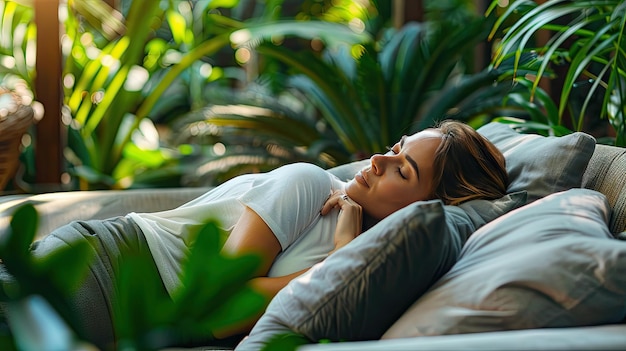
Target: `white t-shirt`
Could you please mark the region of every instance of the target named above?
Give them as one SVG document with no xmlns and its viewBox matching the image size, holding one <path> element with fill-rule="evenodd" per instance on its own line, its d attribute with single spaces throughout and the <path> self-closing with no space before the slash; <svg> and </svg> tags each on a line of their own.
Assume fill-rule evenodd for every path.
<svg viewBox="0 0 626 351">
<path fill-rule="evenodd" d="M 225 232 L 230 233 L 247 206 L 257 213 L 271 229 L 278 240 L 282 249 L 272 265 L 268 274 L 271 277 L 283 276 L 309 267 L 323 260 L 334 247 L 334 233 L 339 212 L 335 210 L 324 216 L 320 216 L 320 210 L 331 193 L 337 189 L 343 189 L 345 184 L 328 172 L 315 165 L 303 163 L 297 163 L 284 166 L 267 173 L 243 175 L 232 179 L 209 191 L 197 198 L 175 209 L 153 213 L 131 213 L 127 215 L 142 229 L 165 286 L 171 295 L 181 284 L 179 277 L 182 261 L 188 252 L 190 236 L 209 220 L 217 220 Z"/>
</svg>

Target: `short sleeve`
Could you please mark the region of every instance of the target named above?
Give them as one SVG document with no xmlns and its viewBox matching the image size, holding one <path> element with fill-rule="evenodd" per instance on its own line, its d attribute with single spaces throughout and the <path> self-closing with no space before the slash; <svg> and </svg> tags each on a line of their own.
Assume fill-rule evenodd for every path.
<svg viewBox="0 0 626 351">
<path fill-rule="evenodd" d="M 251 188 L 239 197 L 240 201 L 258 214 L 270 228 L 278 240 L 283 250 L 290 246 L 299 236 L 311 226 L 320 215 L 320 210 L 332 191 L 333 185 L 333 176 L 321 168 L 312 164 L 302 163 L 297 163 L 283 166 L 256 178 Z"/>
</svg>

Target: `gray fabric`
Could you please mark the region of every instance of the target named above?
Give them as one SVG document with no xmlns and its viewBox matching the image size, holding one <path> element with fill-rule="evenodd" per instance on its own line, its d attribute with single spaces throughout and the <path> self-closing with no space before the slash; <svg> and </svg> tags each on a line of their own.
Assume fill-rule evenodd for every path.
<svg viewBox="0 0 626 351">
<path fill-rule="evenodd" d="M 300 347 L 297 351 L 388 351 L 392 350 L 401 351 L 522 351 L 526 350 L 551 351 L 559 351 L 622 350 L 626 349 L 626 324 L 585 327 L 559 328 L 550 328 L 479 333 L 423 337 L 379 340 L 366 342 L 331 343 L 307 345 Z"/>
<path fill-rule="evenodd" d="M 583 175 L 595 148 L 595 139 L 586 133 L 578 132 L 560 137 L 545 137 L 534 134 L 521 134 L 514 131 L 507 124 L 492 122 L 478 129 L 480 133 L 492 142 L 505 156 L 507 169 L 510 180 L 509 193 L 527 189 L 529 203 L 547 195 L 572 188 L 581 187 Z"/>
<path fill-rule="evenodd" d="M 527 191 L 518 191 L 513 193 L 505 195 L 499 199 L 493 200 L 478 199 L 465 202 L 458 205 L 458 208 L 464 211 L 468 215 L 476 230 L 477 229 L 506 213 L 525 204 L 527 200 Z M 450 209 L 455 207 L 448 206 Z"/>
<path fill-rule="evenodd" d="M 338 166 L 328 169 L 330 173 L 338 177 L 342 181 L 346 182 L 354 178 L 355 174 L 360 170 L 370 165 L 370 159 L 363 159 L 365 160 L 356 161 L 346 164 Z"/>
<path fill-rule="evenodd" d="M 453 213 L 458 223 L 463 215 L 467 232 L 460 233 L 446 223 L 446 214 L 440 200 L 412 204 L 391 215 L 313 268 L 290 283 L 276 295 L 248 337 L 238 346 L 238 350 L 256 350 L 276 334 L 289 330 L 302 334 L 314 341 L 327 338 L 334 340 L 362 340 L 379 338 L 389 325 L 423 292 L 453 265 L 463 243 L 474 227 L 468 217 L 461 212 Z"/>
<path fill-rule="evenodd" d="M 614 323 L 623 321 L 626 310 L 626 243 L 613 239 L 606 224 L 610 209 L 603 194 L 587 189 L 574 189 L 555 194 L 513 211 L 486 225 L 473 234 L 467 242 L 456 265 L 406 311 L 384 335 L 384 339 L 522 329 L 581 326 Z"/>
<path fill-rule="evenodd" d="M 524 204 L 527 192 L 522 191 L 494 200 L 472 200 L 457 206 L 444 206 L 442 224 L 441 201 L 420 202 L 413 204 L 382 221 L 330 257 L 315 269 L 298 278 L 279 293 L 248 337 L 238 348 L 245 350 L 254 349 L 275 335 L 290 331 L 301 333 L 313 340 L 328 338 L 336 340 L 361 340 L 378 338 L 412 302 L 449 269 L 455 261 L 464 242 L 477 228 Z"/>
<path fill-rule="evenodd" d="M 626 230 L 626 185 L 626 150 L 624 148 L 606 145 L 597 145 L 583 178 L 583 187 L 602 192 L 607 198 L 612 208 L 612 212 L 609 227 L 612 233 L 616 234 Z"/>
<path fill-rule="evenodd" d="M 61 192 L 33 195 L 0 196 L 0 238 L 8 226 L 12 214 L 21 206 L 28 203 L 34 205 L 39 215 L 40 220 L 37 230 L 36 238 L 40 239 L 54 230 L 75 220 L 105 219 L 125 215 L 131 212 L 150 212 L 166 210 L 176 207 L 206 192 L 209 188 L 180 188 L 176 189 L 141 189 Z"/>
<path fill-rule="evenodd" d="M 72 297 L 73 312 L 82 328 L 79 332 L 84 333 L 87 340 L 92 342 L 101 349 L 110 349 L 111 343 L 115 340 L 112 322 L 112 304 L 115 300 L 113 283 L 115 279 L 116 265 L 121 254 L 127 250 L 131 250 L 135 252 L 145 252 L 149 250 L 144 236 L 132 220 L 122 217 L 104 220 L 76 221 L 57 229 L 41 240 L 33 243 L 32 251 L 35 256 L 41 257 L 64 246 L 71 246 L 80 241 L 87 241 L 93 250 L 94 258 L 89 267 L 88 273 L 84 281 Z"/>
</svg>

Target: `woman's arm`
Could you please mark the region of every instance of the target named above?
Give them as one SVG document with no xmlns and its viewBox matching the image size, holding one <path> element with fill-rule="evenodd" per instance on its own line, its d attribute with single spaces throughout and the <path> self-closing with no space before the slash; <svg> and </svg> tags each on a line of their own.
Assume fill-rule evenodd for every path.
<svg viewBox="0 0 626 351">
<path fill-rule="evenodd" d="M 281 250 L 280 243 L 270 228 L 256 212 L 247 207 L 244 212 L 236 224 L 228 238 L 222 250 L 225 253 L 230 255 L 255 254 L 261 258 L 261 262 L 256 272 L 254 278 L 250 280 L 250 285 L 265 298 L 266 306 L 276 294 L 293 279 L 309 269 L 305 269 L 285 276 L 277 277 L 266 277 L 275 258 Z M 214 336 L 218 338 L 224 338 L 230 336 L 249 332 L 258 319 L 264 311 L 264 309 L 257 315 L 250 319 L 230 328 L 224 330 L 214 331 Z"/>
<path fill-rule="evenodd" d="M 230 234 L 223 248 L 223 252 L 232 255 L 248 254 L 250 253 L 259 255 L 261 262 L 254 278 L 250 280 L 251 286 L 266 298 L 265 303 L 268 304 L 275 295 L 293 279 L 305 272 L 308 268 L 285 276 L 277 277 L 267 277 L 270 268 L 281 249 L 280 243 L 272 231 L 262 218 L 247 206 L 244 212 Z M 352 200 L 346 197 L 344 192 L 335 191 L 326 201 L 321 211 L 321 215 L 326 215 L 334 208 L 339 208 L 341 211 L 335 232 L 335 248 L 329 254 L 344 246 L 361 233 L 362 213 L 362 208 Z M 235 326 L 224 330 L 214 331 L 214 335 L 218 338 L 224 338 L 230 336 L 249 332 L 264 311 L 260 311 L 256 316 Z"/>
</svg>

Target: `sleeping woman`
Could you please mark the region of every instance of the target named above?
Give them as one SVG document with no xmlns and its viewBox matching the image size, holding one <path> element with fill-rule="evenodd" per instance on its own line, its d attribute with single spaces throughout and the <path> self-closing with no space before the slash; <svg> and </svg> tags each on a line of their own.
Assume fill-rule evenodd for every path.
<svg viewBox="0 0 626 351">
<path fill-rule="evenodd" d="M 290 281 L 347 244 L 371 225 L 411 203 L 423 200 L 440 199 L 449 206 L 473 199 L 496 199 L 506 194 L 508 179 L 503 156 L 495 146 L 466 124 L 456 121 L 444 121 L 435 127 L 404 137 L 389 149 L 388 153 L 371 156 L 368 164 L 349 181 L 344 182 L 323 169 L 311 164 L 299 163 L 286 165 L 266 173 L 241 175 L 214 188 L 197 198 L 175 209 L 153 213 L 134 213 L 106 220 L 77 221 L 60 228 L 32 245 L 33 254 L 41 255 L 76 241 L 88 241 L 98 257 L 91 265 L 88 276 L 74 297 L 73 305 L 89 341 L 103 349 L 109 349 L 116 341 L 111 313 L 114 297 L 115 265 L 125 248 L 149 250 L 165 290 L 171 295 L 180 285 L 181 263 L 187 254 L 193 233 L 210 219 L 217 219 L 228 235 L 222 251 L 234 255 L 253 253 L 262 258 L 250 285 L 264 296 L 267 304 Z M 212 337 L 220 339 L 247 333 L 259 316 L 226 330 L 214 330 Z"/>
</svg>

